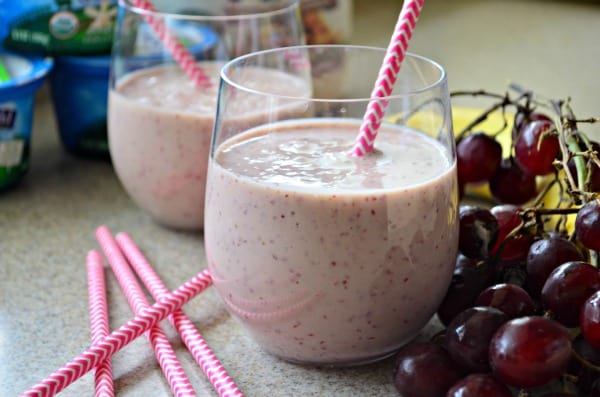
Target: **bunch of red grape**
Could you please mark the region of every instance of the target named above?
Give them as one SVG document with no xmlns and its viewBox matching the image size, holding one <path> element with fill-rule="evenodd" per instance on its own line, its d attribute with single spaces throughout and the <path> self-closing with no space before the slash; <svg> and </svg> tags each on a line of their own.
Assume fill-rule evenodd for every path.
<svg viewBox="0 0 600 397">
<path fill-rule="evenodd" d="M 491 110 L 513 106 L 515 113 L 509 158 L 502 158 L 502 147 L 494 136 L 475 131 L 476 122 L 457 137 L 458 175 L 461 184 L 488 183 L 494 201 L 490 206 L 462 204 L 459 211 L 459 251 L 451 284 L 436 315 L 445 328 L 430 341 L 408 344 L 397 354 L 394 381 L 401 397 L 426 397 L 600 396 L 600 275 L 597 252 L 600 247 L 600 145 L 590 140 L 577 126 L 584 122 L 595 122 L 599 119 L 576 120 L 567 101 L 549 101 L 548 114 L 553 113 L 554 119 L 535 107 L 541 104 L 530 92 L 521 92 L 519 98 L 482 93 L 502 99 Z M 556 208 L 545 208 L 542 199 L 548 190 L 537 191 L 536 176 L 553 175 L 551 183 L 559 185 L 559 200 Z M 574 226 L 569 228 L 564 218 L 570 214 L 576 214 Z"/>
</svg>

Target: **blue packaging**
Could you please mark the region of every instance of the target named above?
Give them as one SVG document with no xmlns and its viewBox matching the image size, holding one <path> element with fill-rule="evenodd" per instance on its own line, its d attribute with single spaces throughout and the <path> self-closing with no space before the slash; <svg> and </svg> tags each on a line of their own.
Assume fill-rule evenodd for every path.
<svg viewBox="0 0 600 397">
<path fill-rule="evenodd" d="M 30 144 L 32 129 L 35 94 L 44 81 L 53 64 L 52 59 L 39 57 L 18 55 L 4 50 L 0 48 L 0 60 L 10 76 L 7 81 L 0 82 L 0 191 L 13 186 L 21 180 L 28 170 L 30 159 Z"/>
<path fill-rule="evenodd" d="M 51 94 L 60 137 L 65 148 L 71 153 L 79 155 L 108 158 L 107 126 L 106 128 L 108 86 L 111 56 L 93 56 L 87 57 L 71 56 L 55 57 L 55 65 L 50 77 Z"/>
<path fill-rule="evenodd" d="M 50 86 L 55 114 L 62 143 L 69 152 L 88 157 L 109 158 L 109 152 L 107 134 L 107 109 L 111 55 L 101 55 L 97 56 L 55 56 L 55 65 L 50 77 Z M 136 55 L 128 58 L 116 66 L 128 71 L 161 64 L 170 54 L 164 52 L 162 45 L 151 31 L 147 27 L 140 30 L 137 44 Z M 203 51 L 215 45 L 218 39 L 216 33 L 204 26 L 197 26 L 177 21 L 173 28 L 181 37 L 187 39 L 188 48 L 197 58 L 201 58 Z"/>
</svg>

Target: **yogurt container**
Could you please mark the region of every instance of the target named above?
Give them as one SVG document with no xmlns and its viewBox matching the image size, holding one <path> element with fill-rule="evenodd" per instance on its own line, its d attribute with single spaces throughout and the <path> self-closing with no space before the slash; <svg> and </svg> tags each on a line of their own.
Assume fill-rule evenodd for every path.
<svg viewBox="0 0 600 397">
<path fill-rule="evenodd" d="M 55 57 L 55 65 L 50 76 L 50 86 L 54 109 L 61 140 L 65 148 L 71 153 L 83 156 L 109 159 L 107 132 L 107 102 L 111 61 L 111 55 L 99 55 L 95 56 L 63 56 Z M 153 32 L 143 30 L 139 34 L 144 36 L 136 42 L 135 55 L 129 59 L 126 64 L 114 64 L 113 67 L 133 70 L 161 63 L 163 58 L 171 55 L 162 53 L 162 46 Z M 207 27 L 190 25 L 183 22 L 178 22 L 172 26 L 182 41 L 197 58 L 201 58 L 203 51 L 215 45 L 219 37 Z"/>
<path fill-rule="evenodd" d="M 7 78 L 0 82 L 0 191 L 4 190 L 17 184 L 28 171 L 30 159 L 30 142 L 32 129 L 35 94 L 42 84 L 53 65 L 52 59 L 40 57 L 19 55 L 0 49 L 0 59 Z"/>
<path fill-rule="evenodd" d="M 106 123 L 108 83 L 111 57 L 107 55 L 101 56 L 72 56 L 56 57 L 54 69 L 50 75 L 50 85 L 54 111 L 61 141 L 66 149 L 73 154 L 87 156 L 108 158 L 108 149 Z"/>
</svg>

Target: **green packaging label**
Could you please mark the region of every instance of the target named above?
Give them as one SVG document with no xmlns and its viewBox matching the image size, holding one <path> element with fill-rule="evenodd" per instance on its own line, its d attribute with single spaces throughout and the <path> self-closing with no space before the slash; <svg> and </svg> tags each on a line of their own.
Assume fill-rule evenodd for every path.
<svg viewBox="0 0 600 397">
<path fill-rule="evenodd" d="M 4 40 L 5 47 L 19 51 L 32 52 L 53 55 L 81 55 L 104 54 L 110 53 L 117 11 L 116 0 L 71 0 L 39 1 L 30 2 L 27 9 L 21 4 L 22 13 L 12 15 L 8 25 L 8 33 Z M 29 3 L 18 0 L 14 3 Z"/>
</svg>

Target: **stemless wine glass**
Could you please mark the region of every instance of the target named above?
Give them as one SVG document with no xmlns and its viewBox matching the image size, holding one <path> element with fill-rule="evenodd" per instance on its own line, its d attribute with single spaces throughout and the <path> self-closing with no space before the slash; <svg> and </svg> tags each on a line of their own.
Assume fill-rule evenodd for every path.
<svg viewBox="0 0 600 397">
<path fill-rule="evenodd" d="M 108 111 L 108 133 L 110 154 L 118 178 L 134 202 L 161 224 L 178 229 L 201 229 L 203 225 L 206 170 L 214 118 L 220 68 L 225 61 L 252 51 L 304 43 L 298 0 L 276 0 L 243 7 L 233 0 L 218 0 L 198 2 L 163 1 L 152 4 L 146 1 L 120 0 L 112 57 Z M 195 70 L 209 79 L 205 80 L 193 78 Z"/>
<path fill-rule="evenodd" d="M 432 317 L 445 294 L 452 275 L 458 242 L 456 159 L 446 75 L 440 64 L 410 53 L 405 59 L 392 95 L 384 99 L 389 104 L 373 150 L 360 158 L 351 154 L 385 50 L 376 48 L 352 46 L 301 46 L 245 55 L 226 64 L 222 70 L 219 102 L 208 170 L 204 237 L 208 264 L 216 289 L 228 308 L 264 350 L 288 361 L 329 366 L 357 365 L 385 358 L 414 337 Z"/>
</svg>

